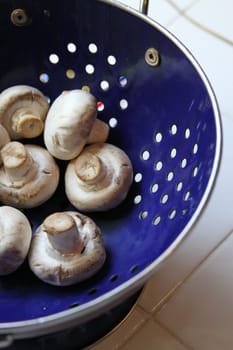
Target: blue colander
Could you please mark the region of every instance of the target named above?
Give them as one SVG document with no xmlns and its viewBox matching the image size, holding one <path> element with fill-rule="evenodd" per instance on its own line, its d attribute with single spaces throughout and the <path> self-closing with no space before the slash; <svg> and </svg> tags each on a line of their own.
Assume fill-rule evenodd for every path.
<svg viewBox="0 0 233 350">
<path fill-rule="evenodd" d="M 221 152 L 221 123 L 215 96 L 203 71 L 188 50 L 167 30 L 146 16 L 115 1 L 99 0 L 0 0 L 0 91 L 15 84 L 27 84 L 40 89 L 51 102 L 64 90 L 81 88 L 89 90 L 96 96 L 98 103 L 98 117 L 110 125 L 109 142 L 125 150 L 133 163 L 134 181 L 126 200 L 117 208 L 106 213 L 90 214 L 102 230 L 107 252 L 107 260 L 102 270 L 92 279 L 70 287 L 54 287 L 41 282 L 29 269 L 27 262 L 14 274 L 0 279 L 0 344 L 8 340 L 40 336 L 81 324 L 115 306 L 140 289 L 165 259 L 188 233 L 202 213 L 215 183 Z M 25 212 L 32 224 L 34 231 L 47 215 L 54 212 L 73 209 L 66 198 L 62 180 L 58 190 L 48 202 L 40 207 Z M 63 179 L 66 162 L 59 162 Z"/>
</svg>

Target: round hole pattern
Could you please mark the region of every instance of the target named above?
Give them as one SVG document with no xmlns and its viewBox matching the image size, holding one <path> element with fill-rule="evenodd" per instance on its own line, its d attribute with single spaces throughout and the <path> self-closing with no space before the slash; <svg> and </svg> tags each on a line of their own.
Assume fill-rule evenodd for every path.
<svg viewBox="0 0 233 350">
<path fill-rule="evenodd" d="M 150 158 L 150 152 L 148 150 L 144 150 L 141 155 L 141 158 L 146 161 L 147 160 L 151 159 Z"/>
<path fill-rule="evenodd" d="M 75 53 L 77 51 L 77 47 L 76 44 L 75 44 L 71 42 L 69 44 L 68 42 L 67 48 L 68 52 L 73 53 Z"/>
<path fill-rule="evenodd" d="M 171 220 L 175 218 L 176 214 L 176 209 L 172 209 L 174 210 L 170 210 L 172 211 L 170 212 L 168 217 L 170 218 L 168 219 L 172 219 Z"/>
<path fill-rule="evenodd" d="M 107 58 L 107 63 L 108 61 L 109 65 L 113 65 L 112 66 L 116 64 L 117 60 L 116 62 L 116 57 L 113 55 L 109 55 Z"/>
<path fill-rule="evenodd" d="M 190 191 L 187 191 L 184 195 L 184 201 L 188 201 L 188 200 L 190 196 Z"/>
<path fill-rule="evenodd" d="M 103 102 L 102 101 L 98 101 L 97 104 L 97 109 L 99 112 L 103 111 L 105 107 Z"/>
<path fill-rule="evenodd" d="M 178 182 L 176 188 L 177 192 L 180 192 L 182 190 L 183 186 L 183 182 L 179 181 L 181 182 Z"/>
<path fill-rule="evenodd" d="M 72 69 L 68 69 L 66 72 L 66 77 L 69 79 L 74 79 L 76 75 L 75 71 Z"/>
<path fill-rule="evenodd" d="M 134 203 L 135 205 L 139 204 L 142 200 L 142 196 L 140 195 L 136 195 L 134 199 Z"/>
<path fill-rule="evenodd" d="M 88 47 L 89 52 L 93 54 L 97 53 L 98 49 L 97 45 L 94 43 L 90 43 Z"/>
<path fill-rule="evenodd" d="M 143 177 L 141 173 L 136 173 L 134 179 L 136 183 L 140 183 L 142 181 L 142 177 Z"/>
<path fill-rule="evenodd" d="M 160 143 L 161 142 L 163 137 L 162 134 L 163 133 L 157 132 L 154 137 L 154 139 L 156 143 Z"/>
<path fill-rule="evenodd" d="M 181 162 L 181 166 L 180 164 L 181 168 L 183 168 L 184 169 L 187 165 L 187 160 L 185 157 Z"/>
<path fill-rule="evenodd" d="M 132 274 L 137 272 L 139 269 L 139 265 L 135 265 L 131 267 L 130 271 Z"/>
<path fill-rule="evenodd" d="M 175 172 L 171 171 L 167 174 L 167 179 L 168 181 L 172 181 L 174 177 L 174 173 Z"/>
<path fill-rule="evenodd" d="M 159 215 L 155 217 L 152 223 L 155 227 L 156 226 L 161 222 L 161 215 L 160 217 Z"/>
<path fill-rule="evenodd" d="M 172 159 L 176 157 L 177 153 L 177 152 L 176 148 L 172 148 L 171 153 L 170 151 L 170 156 Z"/>
<path fill-rule="evenodd" d="M 121 87 L 126 87 L 126 86 L 128 82 L 127 78 L 125 78 L 127 77 L 123 75 L 119 77 L 119 83 Z"/>
<path fill-rule="evenodd" d="M 41 73 L 39 77 L 40 82 L 44 83 L 45 84 L 49 82 L 49 75 L 46 73 Z"/>
<path fill-rule="evenodd" d="M 111 117 L 109 121 L 109 125 L 112 129 L 113 128 L 117 127 L 118 123 L 118 122 L 117 118 L 112 117 L 112 119 Z"/>
<path fill-rule="evenodd" d="M 85 68 L 86 73 L 90 75 L 94 73 L 95 71 L 95 69 L 93 65 L 91 64 L 87 64 Z"/>
<path fill-rule="evenodd" d="M 185 131 L 185 138 L 188 139 L 190 138 L 190 135 L 191 133 L 189 128 L 188 127 Z"/>
<path fill-rule="evenodd" d="M 164 194 L 161 198 L 161 202 L 162 204 L 166 204 L 169 198 L 168 194 Z"/>
<path fill-rule="evenodd" d="M 177 132 L 177 126 L 178 125 L 175 124 L 171 125 L 170 131 L 171 135 L 175 135 Z"/>
<path fill-rule="evenodd" d="M 116 275 L 112 275 L 109 279 L 110 282 L 113 283 L 118 280 L 119 276 L 118 274 L 114 274 Z"/>
<path fill-rule="evenodd" d="M 58 64 L 59 60 L 59 56 L 58 55 L 53 53 L 53 55 L 52 53 L 49 57 L 49 61 L 53 64 Z"/>
<path fill-rule="evenodd" d="M 193 170 L 193 177 L 196 177 L 198 173 L 198 167 L 196 166 Z"/>
<path fill-rule="evenodd" d="M 125 99 L 121 99 L 120 102 L 120 107 L 122 110 L 126 110 L 128 107 L 128 101 Z"/>
<path fill-rule="evenodd" d="M 155 165 L 155 170 L 157 171 L 161 171 L 163 167 L 163 162 L 162 161 L 158 161 Z"/>
<path fill-rule="evenodd" d="M 100 86 L 103 91 L 108 91 L 109 89 L 109 82 L 105 80 L 104 80 L 100 82 Z"/>
<path fill-rule="evenodd" d="M 145 220 L 148 216 L 148 212 L 149 211 L 145 210 L 141 212 L 139 216 L 141 220 Z"/>
<path fill-rule="evenodd" d="M 154 183 L 151 187 L 151 193 L 156 193 L 158 191 L 159 187 L 160 186 L 156 183 Z"/>
<path fill-rule="evenodd" d="M 198 144 L 195 144 L 193 147 L 193 153 L 194 155 L 197 154 L 198 150 Z"/>
</svg>

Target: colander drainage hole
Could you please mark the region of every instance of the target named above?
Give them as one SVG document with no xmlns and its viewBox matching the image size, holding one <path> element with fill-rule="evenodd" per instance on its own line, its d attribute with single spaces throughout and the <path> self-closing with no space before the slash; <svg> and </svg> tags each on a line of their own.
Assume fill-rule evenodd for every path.
<svg viewBox="0 0 233 350">
<path fill-rule="evenodd" d="M 120 76 L 118 80 L 121 87 L 126 87 L 126 86 L 128 82 L 127 77 L 123 75 L 121 76 Z"/>
<path fill-rule="evenodd" d="M 115 128 L 118 124 L 118 122 L 117 118 L 113 117 L 112 118 L 111 117 L 109 121 L 109 125 L 111 128 Z"/>
<path fill-rule="evenodd" d="M 45 84 L 49 82 L 49 75 L 46 73 L 41 73 L 39 77 L 40 83 L 41 81 L 44 85 Z"/>
<path fill-rule="evenodd" d="M 59 61 L 59 56 L 57 54 L 53 53 L 51 55 L 50 53 L 49 60 L 52 64 L 57 64 Z"/>
<path fill-rule="evenodd" d="M 116 64 L 117 61 L 115 56 L 113 55 L 109 55 L 107 58 L 107 63 L 108 61 L 109 65 L 113 65 L 112 66 Z"/>
<path fill-rule="evenodd" d="M 170 129 L 170 133 L 173 135 L 175 135 L 177 132 L 177 125 L 175 124 L 173 124 Z"/>
<path fill-rule="evenodd" d="M 87 294 L 90 296 L 90 295 L 94 295 L 97 291 L 97 288 L 93 288 L 89 290 Z"/>
<path fill-rule="evenodd" d="M 176 188 L 177 192 L 180 192 L 182 190 L 183 186 L 183 185 L 182 181 L 181 181 L 177 183 Z"/>
<path fill-rule="evenodd" d="M 130 271 L 132 274 L 137 272 L 139 268 L 139 265 L 135 264 L 137 265 L 132 266 L 130 270 Z"/>
<path fill-rule="evenodd" d="M 145 220 L 146 219 L 148 215 L 148 211 L 146 210 L 142 211 L 139 215 L 139 217 L 141 220 Z"/>
<path fill-rule="evenodd" d="M 109 279 L 110 282 L 112 283 L 118 280 L 119 276 L 116 274 L 114 275 L 112 275 Z"/>
<path fill-rule="evenodd" d="M 167 179 L 168 181 L 172 181 L 174 177 L 174 171 L 173 173 L 172 171 L 167 174 Z"/>
<path fill-rule="evenodd" d="M 196 166 L 193 170 L 193 177 L 196 177 L 198 172 L 198 167 Z"/>
<path fill-rule="evenodd" d="M 148 150 L 144 150 L 141 154 L 141 156 L 142 160 L 146 160 L 144 161 L 149 160 L 150 156 L 150 152 Z"/>
<path fill-rule="evenodd" d="M 120 107 L 122 110 L 126 110 L 128 107 L 128 101 L 125 99 L 121 99 L 120 102 Z"/>
<path fill-rule="evenodd" d="M 93 54 L 97 53 L 98 49 L 97 45 L 94 43 L 90 43 L 88 47 L 89 52 Z"/>
<path fill-rule="evenodd" d="M 185 138 L 188 139 L 189 139 L 190 135 L 190 133 L 191 133 L 189 128 L 188 127 L 185 131 Z"/>
<path fill-rule="evenodd" d="M 162 217 L 158 216 L 156 217 L 155 217 L 152 223 L 155 227 L 156 226 L 160 223 L 161 219 L 161 218 Z"/>
<path fill-rule="evenodd" d="M 134 179 L 136 183 L 140 183 L 141 182 L 143 177 L 141 173 L 136 173 Z"/>
<path fill-rule="evenodd" d="M 142 196 L 140 195 L 136 195 L 138 196 L 135 196 L 134 200 L 134 204 L 136 204 L 136 205 L 140 203 L 142 199 Z"/>
<path fill-rule="evenodd" d="M 109 89 L 109 82 L 105 80 L 104 80 L 100 82 L 100 86 L 103 91 L 108 91 Z"/>
<path fill-rule="evenodd" d="M 67 48 L 68 52 L 73 53 L 75 53 L 77 51 L 77 47 L 76 44 L 75 44 L 71 42 L 67 44 Z"/>
<path fill-rule="evenodd" d="M 157 161 L 159 162 L 155 163 L 155 167 L 154 165 L 156 171 L 161 171 L 163 167 L 163 162 L 161 161 Z"/>
<path fill-rule="evenodd" d="M 95 71 L 95 67 L 91 64 L 87 64 L 85 68 L 86 73 L 90 75 L 94 73 Z"/>
<path fill-rule="evenodd" d="M 73 69 L 70 69 L 66 70 L 66 77 L 69 79 L 74 79 L 76 75 L 75 71 Z"/>
<path fill-rule="evenodd" d="M 99 112 L 103 111 L 105 107 L 103 102 L 102 101 L 98 101 L 97 104 L 97 108 L 98 112 Z"/>
<path fill-rule="evenodd" d="M 193 154 L 196 154 L 198 151 L 198 144 L 195 144 L 193 147 Z"/>
<path fill-rule="evenodd" d="M 70 309 L 73 308 L 77 307 L 81 305 L 79 302 L 74 302 L 76 303 L 72 303 L 69 307 Z"/>
<path fill-rule="evenodd" d="M 156 193 L 158 191 L 159 187 L 160 186 L 156 183 L 154 183 L 151 187 L 151 193 Z"/>
<path fill-rule="evenodd" d="M 158 132 L 157 133 L 156 132 L 154 136 L 154 140 L 156 143 L 160 143 L 161 142 L 163 137 L 162 134 L 163 133 Z"/>
</svg>

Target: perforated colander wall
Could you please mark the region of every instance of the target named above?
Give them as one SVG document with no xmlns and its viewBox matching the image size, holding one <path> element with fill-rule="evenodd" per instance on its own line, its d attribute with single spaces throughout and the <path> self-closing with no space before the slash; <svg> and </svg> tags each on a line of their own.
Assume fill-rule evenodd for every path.
<svg viewBox="0 0 233 350">
<path fill-rule="evenodd" d="M 60 3 L 50 0 L 44 0 L 36 4 L 28 0 L 23 1 L 22 5 L 31 14 L 32 22 L 27 27 L 19 28 L 14 27 L 8 18 L 14 6 L 3 0 L 4 5 L 0 15 L 0 29 L 2 41 L 0 47 L 0 90 L 15 84 L 30 84 L 42 90 L 51 103 L 62 91 L 77 88 L 89 90 L 97 97 L 99 118 L 107 122 L 110 127 L 110 142 L 124 149 L 132 161 L 134 169 L 134 181 L 128 197 L 122 205 L 108 213 L 90 215 L 102 229 L 107 251 L 107 261 L 100 273 L 90 280 L 81 284 L 66 288 L 48 286 L 41 282 L 29 271 L 27 263 L 13 275 L 0 279 L 0 322 L 18 321 L 46 316 L 78 306 L 98 297 L 127 281 L 153 262 L 173 243 L 192 218 L 204 195 L 211 175 L 216 155 L 216 122 L 212 104 L 205 85 L 196 68 L 176 44 L 159 30 L 131 14 L 101 2 L 88 0 L 72 0 Z M 63 175 L 66 163 L 59 161 L 62 171 L 60 187 L 51 200 L 41 207 L 24 212 L 29 216 L 34 229 L 50 212 L 65 210 L 71 208 L 64 194 Z M 146 50 L 153 46 L 160 52 L 160 66 L 151 68 L 145 61 L 144 57 Z"/>
</svg>

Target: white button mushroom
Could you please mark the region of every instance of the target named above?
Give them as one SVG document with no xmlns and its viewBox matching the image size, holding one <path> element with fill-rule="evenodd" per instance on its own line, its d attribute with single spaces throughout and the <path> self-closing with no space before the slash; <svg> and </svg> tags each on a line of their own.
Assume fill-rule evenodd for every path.
<svg viewBox="0 0 233 350">
<path fill-rule="evenodd" d="M 28 253 L 32 236 L 32 232 L 30 224 L 28 220 L 24 214 L 19 210 L 15 208 L 7 206 L 2 206 L 0 209 L 0 274 L 1 276 L 9 274 L 13 272 L 19 268 L 24 261 Z"/>
<path fill-rule="evenodd" d="M 82 211 L 103 211 L 114 208 L 124 200 L 132 183 L 133 175 L 132 163 L 124 151 L 113 145 L 105 143 L 100 143 L 87 146 L 79 156 L 68 164 L 65 175 L 65 188 L 67 197 L 73 206 Z"/>
<path fill-rule="evenodd" d="M 5 204 L 20 208 L 31 208 L 40 205 L 50 198 L 57 188 L 59 179 L 59 169 L 54 160 L 47 150 L 38 145 L 24 145 L 17 141 L 13 141 L 6 144 L 1 151 L 2 164 L 0 167 L 0 201 Z"/>
<path fill-rule="evenodd" d="M 16 140 L 22 138 L 31 138 L 39 136 L 42 132 L 44 127 L 44 120 L 47 114 L 49 106 L 48 102 L 45 96 L 37 89 L 33 87 L 25 85 L 17 85 L 9 88 L 3 91 L 0 95 L 0 122 L 7 130 L 12 140 Z"/>
<path fill-rule="evenodd" d="M 45 282 L 53 285 L 64 286 L 70 285 L 84 280 L 89 278 L 99 271 L 105 262 L 106 254 L 102 235 L 100 230 L 90 218 L 74 211 L 66 211 L 52 214 L 46 218 L 36 231 L 33 236 L 29 253 L 28 258 L 30 268 L 35 274 L 39 278 Z"/>
<path fill-rule="evenodd" d="M 55 157 L 62 160 L 69 160 L 75 158 L 82 150 L 86 143 L 103 142 L 107 140 L 109 129 L 108 124 L 96 119 L 97 111 L 96 99 L 92 94 L 86 91 L 77 89 L 62 93 L 52 104 L 46 118 L 44 133 L 44 140 L 46 147 L 51 154 Z"/>
<path fill-rule="evenodd" d="M 10 142 L 10 138 L 8 133 L 6 129 L 0 124 L 0 151 L 3 147 L 3 146 L 9 142 Z M 2 162 L 1 157 L 1 153 L 0 155 L 0 166 Z"/>
</svg>

